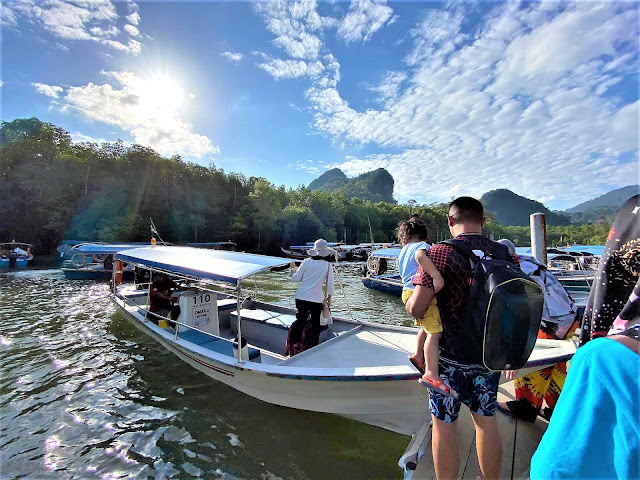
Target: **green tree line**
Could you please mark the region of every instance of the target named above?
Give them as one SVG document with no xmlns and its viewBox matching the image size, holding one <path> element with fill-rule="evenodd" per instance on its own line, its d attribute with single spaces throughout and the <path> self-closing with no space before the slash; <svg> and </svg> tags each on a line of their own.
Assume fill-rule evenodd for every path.
<svg viewBox="0 0 640 480">
<path fill-rule="evenodd" d="M 54 125 L 32 118 L 0 123 L 0 241 L 16 240 L 34 244 L 36 253 L 51 253 L 63 239 L 112 242 L 150 241 L 150 217 L 165 241 L 180 245 L 189 242 L 234 241 L 244 250 L 277 253 L 280 247 L 299 244 L 319 238 L 350 243 L 393 241 L 398 222 L 417 212 L 425 218 L 430 227 L 431 241 L 437 241 L 450 237 L 446 222 L 447 204 L 417 205 L 413 200 L 406 205 L 382 202 L 372 203 L 338 193 L 312 191 L 303 185 L 295 189 L 276 186 L 263 178 L 225 172 L 211 164 L 207 167 L 184 161 L 178 156 L 166 158 L 149 148 L 139 145 L 125 146 L 121 140 L 114 143 L 73 143 L 68 132 Z M 552 227 L 548 229 L 550 243 L 562 237 L 563 242 L 601 244 L 606 240 L 608 226 L 602 223 L 567 227 Z M 504 227 L 490 218 L 484 232 L 498 238 L 511 238 L 519 245 L 529 245 L 528 227 Z"/>
</svg>

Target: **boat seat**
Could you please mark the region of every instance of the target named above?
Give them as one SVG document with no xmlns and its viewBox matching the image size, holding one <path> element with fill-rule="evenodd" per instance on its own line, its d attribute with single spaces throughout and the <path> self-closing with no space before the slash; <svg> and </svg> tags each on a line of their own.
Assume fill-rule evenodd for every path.
<svg viewBox="0 0 640 480">
<path fill-rule="evenodd" d="M 234 299 L 218 299 L 217 302 L 217 306 L 219 311 L 235 309 L 237 306 L 237 301 Z"/>
<path fill-rule="evenodd" d="M 284 314 L 277 312 L 260 309 L 241 309 L 240 313 L 243 321 L 250 321 L 258 323 L 262 323 L 273 326 L 279 329 L 288 330 L 291 325 L 296 319 L 295 315 L 291 314 Z M 237 310 L 231 311 L 231 317 L 237 320 Z M 326 330 L 329 326 L 325 325 L 321 327 L 321 331 Z"/>
<path fill-rule="evenodd" d="M 234 342 L 226 339 L 214 337 L 195 330 L 187 330 L 189 331 L 179 332 L 178 337 L 183 340 L 188 341 L 206 349 L 232 357 L 235 357 L 235 353 L 233 347 Z M 248 349 L 249 360 L 254 360 L 260 356 L 260 350 L 250 347 Z"/>
</svg>

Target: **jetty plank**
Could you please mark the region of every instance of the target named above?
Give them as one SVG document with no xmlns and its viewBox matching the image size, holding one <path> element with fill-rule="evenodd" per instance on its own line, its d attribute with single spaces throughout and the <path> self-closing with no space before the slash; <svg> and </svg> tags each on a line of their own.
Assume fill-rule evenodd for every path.
<svg viewBox="0 0 640 480">
<path fill-rule="evenodd" d="M 539 417 L 534 423 L 517 420 L 498 412 L 496 417 L 503 445 L 503 456 L 500 479 L 519 479 L 528 477 L 531 458 L 547 428 L 548 422 Z M 468 408 L 463 405 L 458 421 L 458 427 L 460 458 L 460 467 L 459 479 L 474 479 L 481 475 L 477 457 L 474 425 Z M 429 446 L 420 460 L 412 480 L 427 480 L 436 479 L 431 448 Z M 498 396 L 498 401 L 506 401 L 514 399 L 513 382 L 501 385 Z"/>
</svg>

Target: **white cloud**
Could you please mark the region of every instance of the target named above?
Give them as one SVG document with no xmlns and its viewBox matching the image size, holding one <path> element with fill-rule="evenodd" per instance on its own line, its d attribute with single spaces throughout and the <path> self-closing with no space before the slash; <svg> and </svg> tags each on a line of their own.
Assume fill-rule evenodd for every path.
<svg viewBox="0 0 640 480">
<path fill-rule="evenodd" d="M 122 28 L 130 35 L 134 37 L 136 37 L 140 36 L 140 32 L 138 28 L 131 24 L 127 24 Z"/>
<path fill-rule="evenodd" d="M 314 77 L 319 75 L 325 68 L 321 62 L 317 61 L 308 63 L 304 61 L 274 59 L 266 63 L 259 64 L 259 68 L 263 69 L 270 75 L 276 79 L 289 78 L 296 78 L 304 76 L 309 76 Z"/>
<path fill-rule="evenodd" d="M 287 167 L 293 169 L 297 171 L 303 171 L 313 175 L 320 175 L 321 173 L 329 168 L 327 165 L 321 162 L 316 162 L 312 160 L 306 160 L 288 164 Z"/>
<path fill-rule="evenodd" d="M 140 22 L 140 17 L 138 12 L 136 11 L 126 17 L 127 20 L 133 25 L 138 25 Z"/>
<path fill-rule="evenodd" d="M 352 0 L 348 14 L 343 18 L 338 27 L 337 32 L 338 37 L 343 39 L 348 43 L 361 40 L 365 42 L 369 40 L 373 34 L 383 27 L 385 23 L 392 23 L 393 10 L 385 4 L 384 0 L 377 2 L 369 0 Z"/>
<path fill-rule="evenodd" d="M 182 119 L 179 112 L 185 93 L 180 87 L 163 78 L 142 79 L 128 72 L 101 72 L 122 86 L 117 88 L 108 83 L 100 85 L 90 83 L 83 86 L 69 87 L 56 106 L 59 110 L 69 113 L 79 113 L 90 120 L 118 127 L 129 132 L 137 143 L 151 147 L 163 155 L 179 154 L 184 156 L 200 158 L 207 155 L 219 153 L 220 149 L 208 137 L 193 132 L 193 127 Z"/>
<path fill-rule="evenodd" d="M 245 56 L 241 53 L 226 51 L 228 52 L 223 52 L 219 54 L 224 57 L 231 62 L 236 63 L 240 62 L 243 58 Z"/>
<path fill-rule="evenodd" d="M 419 198 L 423 201 L 445 200 L 460 193 L 479 195 L 493 188 L 507 188 L 533 199 L 551 199 L 553 208 L 564 208 L 638 179 L 638 104 L 607 93 L 625 82 L 637 85 L 637 9 L 626 3 L 588 2 L 576 4 L 496 4 L 486 16 L 478 20 L 468 4 L 453 4 L 449 10 L 428 9 L 409 33 L 413 46 L 403 57 L 408 68 L 386 72 L 379 85 L 369 86 L 383 106 L 378 110 L 352 108 L 335 82 L 331 84 L 314 81 L 305 94 L 312 108 L 314 128 L 337 143 L 358 146 L 369 144 L 398 153 L 350 157 L 338 167 L 353 175 L 381 167 L 389 169 L 396 182 L 395 195 L 400 199 Z M 476 29 L 470 28 L 470 20 L 478 23 Z"/>
<path fill-rule="evenodd" d="M 59 98 L 59 94 L 63 92 L 63 88 L 59 86 L 52 86 L 40 83 L 30 83 L 34 87 L 37 92 L 53 98 Z"/>
<path fill-rule="evenodd" d="M 108 143 L 108 140 L 101 138 L 95 138 L 78 132 L 70 134 L 74 143 L 94 143 L 100 145 L 104 143 Z"/>
<path fill-rule="evenodd" d="M 120 32 L 117 24 L 119 17 L 114 4 L 108 0 L 98 0 L 66 2 L 59 0 L 48 0 L 42 1 L 23 0 L 15 2 L 2 2 L 2 14 L 3 26 L 18 29 L 18 17 L 22 17 L 32 24 L 40 26 L 51 35 L 62 41 L 90 41 L 109 46 L 122 51 L 136 55 L 140 53 L 140 43 L 128 39 L 128 46 L 117 39 Z M 131 25 L 125 25 L 125 31 L 133 36 L 139 36 L 131 32 L 137 29 Z M 136 10 L 131 16 L 131 23 L 140 21 Z M 130 3 L 128 8 L 137 10 L 137 5 Z M 61 45 L 59 41 L 55 45 Z"/>
</svg>

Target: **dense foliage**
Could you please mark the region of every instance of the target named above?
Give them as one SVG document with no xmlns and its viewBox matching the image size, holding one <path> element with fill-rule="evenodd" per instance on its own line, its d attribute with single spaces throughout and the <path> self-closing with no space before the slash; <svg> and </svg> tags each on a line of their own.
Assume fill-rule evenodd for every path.
<svg viewBox="0 0 640 480">
<path fill-rule="evenodd" d="M 321 237 L 331 241 L 343 240 L 347 243 L 393 240 L 398 223 L 414 211 L 422 214 L 430 224 L 433 242 L 450 237 L 446 223 L 447 205 L 417 206 L 413 200 L 406 205 L 349 198 L 343 193 L 315 191 L 303 186 L 293 190 L 276 186 L 264 179 L 225 172 L 212 164 L 208 167 L 186 162 L 179 157 L 164 158 L 149 148 L 138 145 L 126 147 L 121 141 L 99 145 L 91 143 L 72 143 L 69 133 L 56 126 L 32 118 L 2 122 L 0 130 L 0 212 L 0 241 L 17 240 L 34 244 L 38 253 L 52 252 L 63 238 L 99 241 L 149 241 L 151 216 L 164 241 L 177 243 L 233 240 L 243 249 L 276 253 L 280 247 L 314 240 Z M 550 242 L 563 235 L 563 241 L 603 244 L 608 228 L 604 225 L 584 225 L 579 227 L 564 227 L 562 232 L 549 228 Z M 509 237 L 521 245 L 528 245 L 528 227 L 504 227 L 490 219 L 485 230 L 496 238 Z"/>
</svg>

